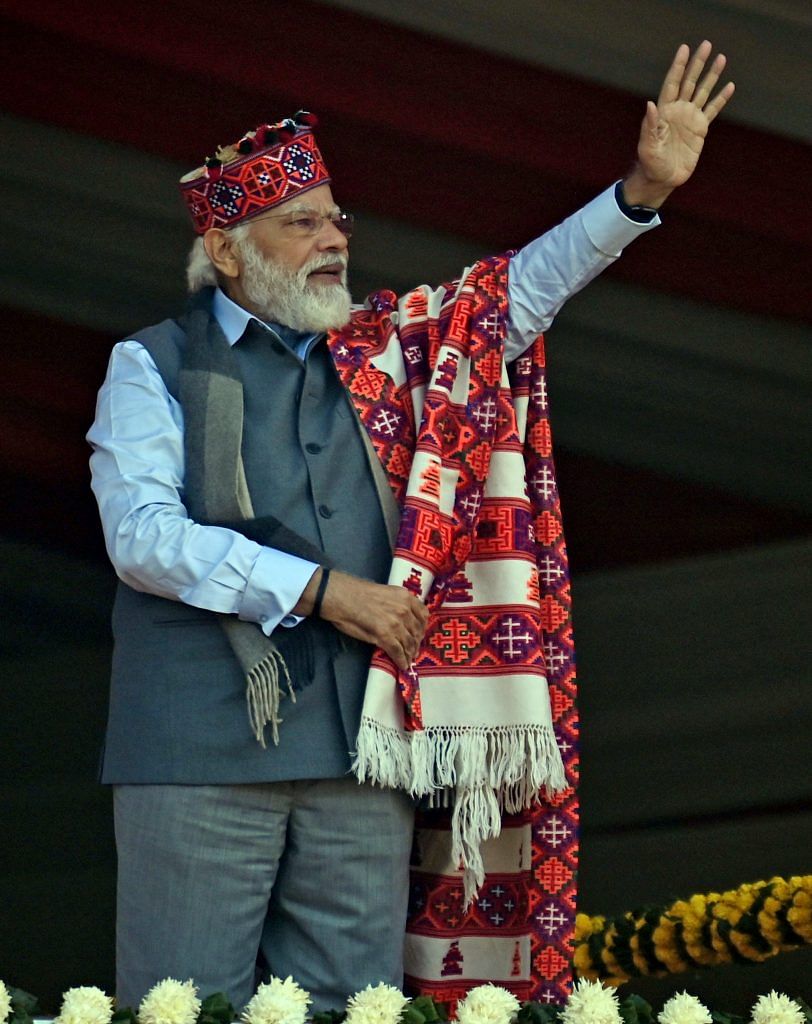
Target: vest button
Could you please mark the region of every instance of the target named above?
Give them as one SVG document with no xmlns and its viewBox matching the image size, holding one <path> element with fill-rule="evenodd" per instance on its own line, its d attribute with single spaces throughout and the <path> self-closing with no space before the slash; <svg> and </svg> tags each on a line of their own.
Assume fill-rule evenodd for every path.
<svg viewBox="0 0 812 1024">
<path fill-rule="evenodd" d="M 311 454 L 319 454 L 322 450 L 322 445 L 312 442 L 305 445 L 306 451 Z"/>
<path fill-rule="evenodd" d="M 323 518 L 327 519 L 331 518 L 333 512 L 327 505 L 321 504 L 318 509 L 319 515 Z"/>
</svg>

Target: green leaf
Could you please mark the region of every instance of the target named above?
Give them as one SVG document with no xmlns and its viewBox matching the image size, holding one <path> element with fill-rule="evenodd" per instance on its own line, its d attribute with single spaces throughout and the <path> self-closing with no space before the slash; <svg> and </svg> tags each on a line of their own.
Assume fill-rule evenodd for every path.
<svg viewBox="0 0 812 1024">
<path fill-rule="evenodd" d="M 522 1006 L 517 1015 L 517 1024 L 556 1024 L 560 1016 L 561 1009 L 550 1004 L 543 1004 L 536 1002 L 525 1002 Z"/>
<path fill-rule="evenodd" d="M 7 986 L 7 991 L 10 999 L 11 1011 L 6 1024 L 33 1024 L 33 1016 L 39 1012 L 39 1006 L 37 997 L 21 989 Z"/>
<path fill-rule="evenodd" d="M 12 1011 L 11 1015 L 7 1018 L 7 1024 L 33 1024 L 33 1018 L 27 1011 L 22 1010 L 18 1011 Z"/>
<path fill-rule="evenodd" d="M 426 1024 L 426 1018 L 423 1014 L 420 1009 L 411 1004 L 407 1004 L 400 1016 L 400 1024 Z"/>
<path fill-rule="evenodd" d="M 718 1011 L 711 1011 L 711 1016 L 714 1024 L 746 1024 L 746 1021 L 744 1017 L 739 1015 Z"/>
<path fill-rule="evenodd" d="M 112 1024 L 137 1024 L 137 1017 L 135 1012 L 130 1006 L 115 1009 L 111 1019 Z"/>
<path fill-rule="evenodd" d="M 447 1016 L 443 1017 L 440 1012 L 444 1008 L 441 1003 L 439 1007 L 429 995 L 423 995 L 413 999 L 409 1005 L 409 1009 L 413 1009 L 420 1013 L 426 1024 L 436 1024 L 440 1021 L 447 1020 Z"/>
<path fill-rule="evenodd" d="M 796 998 L 795 1001 L 797 1002 L 805 1016 L 808 1024 L 812 1024 L 812 1007 L 809 1006 L 804 999 L 800 998 Z"/>
<path fill-rule="evenodd" d="M 39 1011 L 39 1006 L 37 997 L 21 989 L 9 986 L 6 987 L 9 995 L 12 1009 L 16 1013 L 28 1014 L 32 1016 Z"/>
<path fill-rule="evenodd" d="M 340 1011 L 333 1009 L 320 1012 L 313 1015 L 312 1020 L 313 1024 L 341 1024 L 345 1020 L 347 1015 L 346 1010 Z"/>
<path fill-rule="evenodd" d="M 235 1017 L 234 1008 L 224 993 L 220 992 L 215 992 L 204 999 L 201 1004 L 201 1009 L 198 1019 L 198 1024 L 231 1024 Z"/>
<path fill-rule="evenodd" d="M 650 1004 L 642 997 L 636 994 L 632 994 L 624 999 L 619 1005 L 619 1011 L 622 1018 L 626 1024 L 653 1024 L 654 1020 L 653 1010 Z"/>
</svg>

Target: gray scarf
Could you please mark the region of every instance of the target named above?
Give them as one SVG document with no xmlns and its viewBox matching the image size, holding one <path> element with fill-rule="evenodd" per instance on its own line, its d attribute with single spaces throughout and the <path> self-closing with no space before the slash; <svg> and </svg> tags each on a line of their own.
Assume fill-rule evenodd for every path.
<svg viewBox="0 0 812 1024">
<path fill-rule="evenodd" d="M 242 442 L 244 411 L 242 379 L 235 355 L 210 310 L 211 293 L 207 291 L 195 297 L 188 313 L 180 321 L 187 337 L 179 378 L 179 397 L 184 416 L 185 480 L 185 502 L 191 518 L 198 522 L 228 527 L 262 544 L 333 569 L 336 564 L 323 551 L 272 516 L 255 516 L 242 458 Z M 259 743 L 265 748 L 264 728 L 270 724 L 274 744 L 278 744 L 282 682 L 294 703 L 295 694 L 288 666 L 296 664 L 295 676 L 312 681 L 314 632 L 319 631 L 329 637 L 331 648 L 338 650 L 344 639 L 332 626 L 320 620 L 308 620 L 293 631 L 280 630 L 268 638 L 258 625 L 227 615 L 217 616 L 245 676 L 248 713 L 252 729 Z M 392 542 L 397 530 L 399 513 L 384 473 L 365 430 L 358 422 Z"/>
</svg>

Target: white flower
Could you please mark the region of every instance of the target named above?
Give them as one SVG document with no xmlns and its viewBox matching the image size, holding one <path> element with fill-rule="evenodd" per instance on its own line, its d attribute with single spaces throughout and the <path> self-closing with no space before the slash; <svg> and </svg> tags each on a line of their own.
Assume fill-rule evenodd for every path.
<svg viewBox="0 0 812 1024">
<path fill-rule="evenodd" d="M 682 992 L 671 997 L 665 1004 L 657 1019 L 660 1024 L 712 1024 L 712 1017 L 707 1007 L 696 997 L 686 992 Z"/>
<path fill-rule="evenodd" d="M 260 984 L 255 994 L 244 1009 L 241 1019 L 246 1024 L 304 1024 L 311 999 L 308 993 L 304 990 L 289 975 L 284 981 L 273 976 L 267 984 Z"/>
<path fill-rule="evenodd" d="M 138 1011 L 138 1020 L 143 1024 L 195 1024 L 201 1007 L 201 1002 L 197 997 L 197 989 L 191 979 L 183 982 L 170 978 L 166 978 L 155 985 L 143 998 Z"/>
<path fill-rule="evenodd" d="M 784 994 L 780 994 L 773 990 L 769 994 L 759 997 L 752 1011 L 752 1024 L 805 1024 L 805 1015 L 799 1004 Z"/>
<path fill-rule="evenodd" d="M 71 988 L 64 993 L 60 1013 L 55 1019 L 54 1024 L 110 1024 L 113 1012 L 113 1000 L 97 987 L 86 986 Z"/>
<path fill-rule="evenodd" d="M 11 1011 L 11 1000 L 10 995 L 4 983 L 0 979 L 0 1024 L 3 1024 L 9 1016 Z"/>
<path fill-rule="evenodd" d="M 586 979 L 578 979 L 561 1014 L 562 1024 L 621 1024 L 618 1001 L 614 990 L 605 988 L 598 982 L 592 982 Z"/>
<path fill-rule="evenodd" d="M 513 994 L 501 987 L 491 984 L 486 984 L 471 989 L 457 1007 L 457 1021 L 461 1024 L 509 1024 L 520 1008 L 519 1002 Z"/>
<path fill-rule="evenodd" d="M 348 1002 L 346 1024 L 396 1024 L 409 1001 L 398 988 L 380 983 L 376 986 L 368 985 L 365 989 L 352 996 Z"/>
</svg>

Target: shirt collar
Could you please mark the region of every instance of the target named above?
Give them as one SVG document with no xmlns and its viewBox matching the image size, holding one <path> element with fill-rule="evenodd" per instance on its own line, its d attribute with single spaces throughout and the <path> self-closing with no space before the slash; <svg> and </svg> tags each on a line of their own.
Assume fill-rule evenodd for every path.
<svg viewBox="0 0 812 1024">
<path fill-rule="evenodd" d="M 309 343 L 319 335 L 312 332 L 298 332 L 286 326 L 264 322 L 229 298 L 218 286 L 213 294 L 212 313 L 217 320 L 230 346 L 234 346 L 243 335 L 249 324 L 253 320 L 265 329 L 270 329 L 282 339 L 288 346 L 299 354 L 300 347 L 304 345 L 305 350 L 310 347 Z"/>
<path fill-rule="evenodd" d="M 212 312 L 219 324 L 230 346 L 234 345 L 242 336 L 251 320 L 255 320 L 263 326 L 268 327 L 252 314 L 229 298 L 218 286 L 213 295 Z"/>
</svg>

